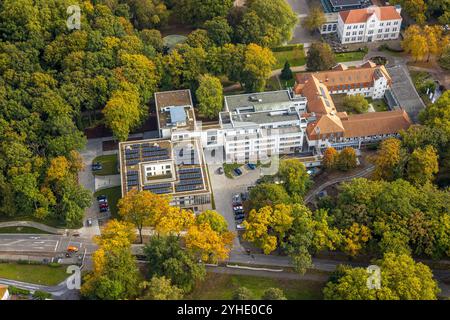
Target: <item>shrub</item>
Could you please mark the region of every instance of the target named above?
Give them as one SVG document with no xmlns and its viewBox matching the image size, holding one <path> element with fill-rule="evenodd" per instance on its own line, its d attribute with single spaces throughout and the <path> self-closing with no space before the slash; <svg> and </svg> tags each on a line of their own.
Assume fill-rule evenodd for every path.
<svg viewBox="0 0 450 320">
<path fill-rule="evenodd" d="M 30 294 L 30 291 L 25 289 L 18 288 L 13 286 L 9 286 L 8 289 L 9 293 L 12 295 L 25 295 L 25 296 Z"/>
<path fill-rule="evenodd" d="M 241 288 L 236 289 L 233 294 L 233 300 L 253 300 L 254 298 L 253 294 L 248 288 L 244 287 L 239 287 Z"/>
<path fill-rule="evenodd" d="M 38 290 L 33 293 L 32 297 L 38 300 L 42 300 L 49 299 L 53 296 L 50 293 Z"/>
</svg>

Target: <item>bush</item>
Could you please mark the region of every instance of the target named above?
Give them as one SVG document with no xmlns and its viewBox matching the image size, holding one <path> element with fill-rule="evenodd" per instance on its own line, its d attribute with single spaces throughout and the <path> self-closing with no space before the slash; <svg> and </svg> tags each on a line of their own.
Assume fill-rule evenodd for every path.
<svg viewBox="0 0 450 320">
<path fill-rule="evenodd" d="M 264 293 L 262 297 L 263 300 L 287 300 L 282 290 L 278 288 L 268 288 Z"/>
<path fill-rule="evenodd" d="M 32 296 L 33 298 L 39 300 L 43 300 L 52 298 L 52 295 L 50 293 L 38 290 L 34 292 Z"/>
<path fill-rule="evenodd" d="M 303 49 L 303 45 L 301 44 L 292 44 L 294 45 L 289 45 L 273 48 L 272 47 L 272 52 L 282 52 L 291 51 L 295 49 Z"/>
<path fill-rule="evenodd" d="M 12 295 L 22 295 L 26 296 L 30 294 L 30 291 L 25 289 L 18 288 L 13 286 L 9 286 L 8 289 L 9 293 Z"/>
<path fill-rule="evenodd" d="M 253 294 L 248 288 L 244 287 L 239 287 L 241 288 L 236 289 L 233 294 L 233 300 L 253 300 L 254 298 Z"/>
<path fill-rule="evenodd" d="M 361 95 L 349 95 L 344 98 L 344 99 L 343 103 L 344 107 L 347 112 L 362 113 L 367 112 L 369 105 L 368 101 Z"/>
</svg>

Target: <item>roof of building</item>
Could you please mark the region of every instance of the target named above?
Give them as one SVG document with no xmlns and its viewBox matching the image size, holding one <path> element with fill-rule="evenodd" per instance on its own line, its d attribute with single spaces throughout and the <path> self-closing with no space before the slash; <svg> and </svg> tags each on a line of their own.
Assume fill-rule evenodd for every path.
<svg viewBox="0 0 450 320">
<path fill-rule="evenodd" d="M 171 123 L 185 123 L 186 121 L 186 115 L 185 108 L 182 106 L 178 106 L 174 107 L 170 107 L 170 111 L 169 109 L 170 115 L 170 119 Z"/>
<path fill-rule="evenodd" d="M 391 134 L 397 133 L 401 130 L 407 130 L 411 124 L 411 121 L 407 113 L 403 110 L 396 110 L 394 111 L 374 112 L 348 116 L 347 119 L 342 119 L 342 123 L 345 130 L 344 137 L 346 138 Z"/>
<path fill-rule="evenodd" d="M 254 124 L 274 123 L 278 122 L 293 121 L 300 120 L 299 114 L 295 111 L 291 111 L 287 109 L 282 110 L 270 111 L 255 112 L 232 114 L 231 116 L 234 126 L 239 126 L 243 124 L 245 125 Z"/>
<path fill-rule="evenodd" d="M 122 196 L 135 187 L 139 190 L 147 190 L 154 193 L 181 196 L 192 194 L 197 194 L 210 193 L 210 185 L 202 148 L 198 139 L 191 139 L 173 142 L 169 140 L 148 139 L 150 140 L 145 140 L 125 142 L 119 143 L 121 174 Z M 170 167 L 170 173 L 166 173 L 158 175 L 148 176 L 146 172 L 147 168 L 158 165 L 162 165 L 166 168 Z"/>
<path fill-rule="evenodd" d="M 343 65 L 337 65 L 332 70 L 309 73 L 296 73 L 296 84 L 294 88 L 295 93 L 298 94 L 302 92 L 305 85 L 312 74 L 321 83 L 323 83 L 328 89 L 332 89 L 338 86 L 351 86 L 356 88 L 361 86 L 366 87 L 372 86 L 374 80 L 377 72 L 379 77 L 381 75 L 386 77 L 389 84 L 392 81 L 387 70 L 384 66 L 378 66 L 369 61 L 356 68 L 348 68 Z M 305 95 L 309 99 L 309 97 Z"/>
<path fill-rule="evenodd" d="M 158 125 L 160 129 L 169 128 L 169 127 L 174 128 L 175 127 L 190 130 L 194 129 L 195 125 L 195 115 L 190 90 L 178 90 L 174 91 L 159 92 L 155 93 L 155 102 L 158 119 Z"/>
<path fill-rule="evenodd" d="M 3 298 L 6 293 L 8 289 L 8 286 L 0 285 L 0 301 Z"/>
<path fill-rule="evenodd" d="M 366 22 L 375 14 L 379 20 L 383 21 L 388 20 L 402 20 L 400 13 L 397 11 L 395 6 L 385 6 L 381 7 L 375 6 L 369 6 L 371 7 L 361 9 L 357 9 L 339 12 L 341 18 L 345 24 L 349 24 L 364 23 Z"/>
<path fill-rule="evenodd" d="M 353 6 L 360 5 L 365 1 L 361 0 L 330 0 L 330 3 L 334 6 Z"/>
<path fill-rule="evenodd" d="M 313 112 L 319 114 L 327 114 L 336 111 L 335 106 L 331 97 L 328 90 L 324 84 L 320 83 L 318 79 L 313 75 L 309 74 L 306 78 L 304 85 L 298 93 L 300 93 L 308 99 L 307 108 L 308 112 Z"/>
<path fill-rule="evenodd" d="M 299 97 L 295 97 L 287 90 L 280 90 L 278 91 L 262 92 L 258 93 L 244 94 L 237 95 L 225 96 L 225 105 L 228 111 L 232 112 L 237 111 L 240 109 L 252 109 L 253 112 L 259 111 L 272 110 L 276 107 L 282 108 L 284 103 L 289 103 L 294 100 L 301 100 L 305 98 Z"/>
</svg>

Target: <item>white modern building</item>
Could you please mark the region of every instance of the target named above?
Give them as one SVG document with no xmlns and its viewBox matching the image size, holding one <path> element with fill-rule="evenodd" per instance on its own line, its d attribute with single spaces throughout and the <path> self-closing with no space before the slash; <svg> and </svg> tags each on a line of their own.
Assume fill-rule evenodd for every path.
<svg viewBox="0 0 450 320">
<path fill-rule="evenodd" d="M 338 19 L 337 33 L 342 44 L 379 41 L 386 40 L 394 40 L 399 38 L 402 20 L 400 6 L 387 6 L 383 7 L 373 6 L 366 8 L 339 12 Z"/>
</svg>

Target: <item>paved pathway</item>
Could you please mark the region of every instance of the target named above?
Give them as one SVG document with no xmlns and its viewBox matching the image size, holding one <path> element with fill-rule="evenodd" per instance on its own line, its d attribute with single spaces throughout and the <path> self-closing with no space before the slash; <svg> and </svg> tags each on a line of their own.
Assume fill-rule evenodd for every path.
<svg viewBox="0 0 450 320">
<path fill-rule="evenodd" d="M 309 191 L 304 200 L 306 204 L 307 203 L 311 202 L 321 191 L 330 186 L 339 183 L 361 177 L 363 177 L 367 176 L 373 172 L 375 166 L 371 166 L 367 168 L 352 175 L 338 178 L 331 180 L 328 181 L 316 187 L 310 191 Z"/>
</svg>

